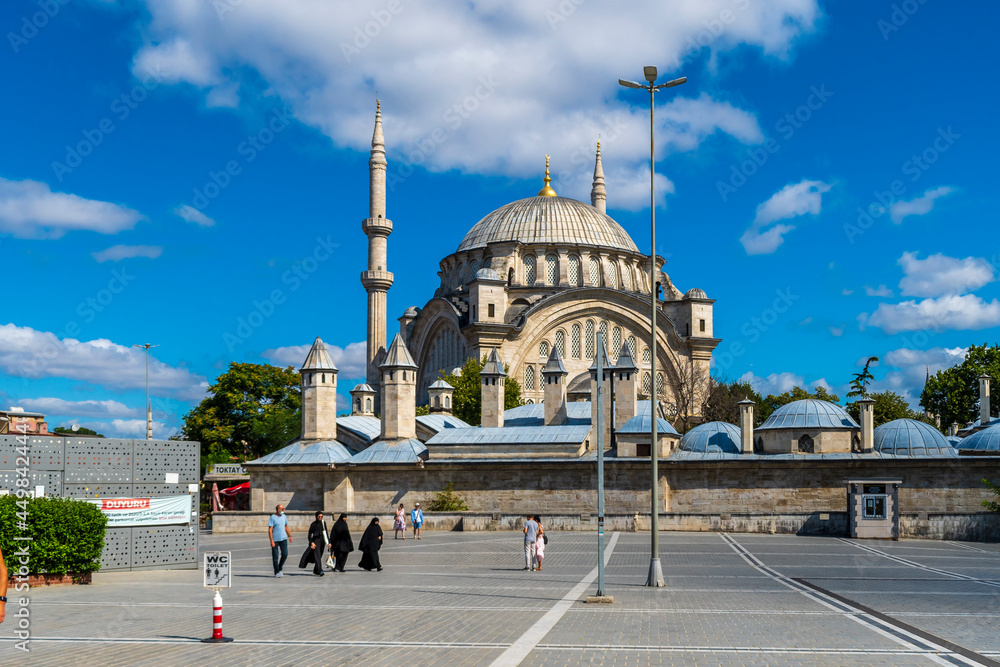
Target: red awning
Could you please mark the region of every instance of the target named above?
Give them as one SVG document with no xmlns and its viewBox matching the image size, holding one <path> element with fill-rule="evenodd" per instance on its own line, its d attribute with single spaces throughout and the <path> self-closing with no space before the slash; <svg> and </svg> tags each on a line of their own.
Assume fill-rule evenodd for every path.
<svg viewBox="0 0 1000 667">
<path fill-rule="evenodd" d="M 250 482 L 246 482 L 220 491 L 221 494 L 227 496 L 233 496 L 244 493 L 250 493 Z"/>
</svg>

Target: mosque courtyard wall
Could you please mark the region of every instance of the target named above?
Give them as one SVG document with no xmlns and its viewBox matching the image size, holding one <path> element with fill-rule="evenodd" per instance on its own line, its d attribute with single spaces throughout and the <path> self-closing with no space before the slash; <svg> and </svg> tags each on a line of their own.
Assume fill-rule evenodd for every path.
<svg viewBox="0 0 1000 667">
<path fill-rule="evenodd" d="M 661 529 L 666 530 L 711 530 L 845 535 L 847 530 L 847 479 L 890 478 L 903 480 L 899 491 L 901 536 L 943 539 L 1000 539 L 1000 514 L 985 512 L 980 502 L 991 497 L 980 480 L 1000 476 L 1000 457 L 949 459 L 893 459 L 859 458 L 834 460 L 798 459 L 768 460 L 767 456 L 713 461 L 660 461 Z M 299 511 L 303 530 L 313 511 L 356 514 L 359 526 L 374 514 L 388 518 L 399 502 L 410 508 L 419 501 L 425 508 L 448 482 L 471 510 L 460 513 L 427 513 L 429 529 L 460 530 L 517 529 L 523 513 L 540 513 L 550 528 L 560 530 L 596 530 L 596 467 L 593 462 L 428 461 L 422 465 L 347 466 L 318 471 L 313 467 L 256 469 L 252 471 L 252 512 L 215 513 L 213 529 L 219 532 L 264 532 L 268 515 L 277 503 L 286 505 L 295 527 Z M 649 530 L 650 476 L 648 460 L 607 460 L 605 468 L 605 498 L 608 530 Z"/>
</svg>

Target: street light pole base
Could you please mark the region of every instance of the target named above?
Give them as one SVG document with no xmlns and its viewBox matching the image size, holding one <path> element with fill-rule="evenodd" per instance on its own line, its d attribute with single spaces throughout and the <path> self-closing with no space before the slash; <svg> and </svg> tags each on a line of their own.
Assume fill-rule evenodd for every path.
<svg viewBox="0 0 1000 667">
<path fill-rule="evenodd" d="M 665 587 L 660 560 L 657 558 L 652 558 L 650 562 L 649 571 L 646 586 L 649 587 Z"/>
</svg>

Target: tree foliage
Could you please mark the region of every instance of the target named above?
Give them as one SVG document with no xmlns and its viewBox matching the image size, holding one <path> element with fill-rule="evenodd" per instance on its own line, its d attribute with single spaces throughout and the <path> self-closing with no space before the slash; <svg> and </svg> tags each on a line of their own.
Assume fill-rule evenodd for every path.
<svg viewBox="0 0 1000 667">
<path fill-rule="evenodd" d="M 741 381 L 728 382 L 718 378 L 712 378 L 705 402 L 702 407 L 702 415 L 705 421 L 721 421 L 739 425 L 740 411 L 738 402 L 748 399 L 755 402 L 754 423 L 755 428 L 762 423 L 761 410 L 762 398 L 753 388 L 749 382 Z"/>
<path fill-rule="evenodd" d="M 29 574 L 85 574 L 99 570 L 107 519 L 95 503 L 65 498 L 19 498 L 14 495 L 0 497 L 0 547 L 7 558 L 7 566 L 12 575 L 16 569 L 14 555 L 22 546 L 28 549 L 27 557 L 19 562 L 27 566 Z M 14 539 L 26 535 L 32 539 L 21 541 Z M 27 533 L 20 528 L 22 521 Z"/>
<path fill-rule="evenodd" d="M 985 373 L 991 377 L 991 386 L 996 387 L 1000 379 L 1000 345 L 995 344 L 991 346 L 984 344 L 980 346 L 969 346 L 964 362 L 938 372 L 929 378 L 920 397 L 920 403 L 923 408 L 933 414 L 940 415 L 942 426 L 956 423 L 963 425 L 978 418 L 979 414 L 979 376 Z M 997 415 L 997 405 L 991 406 L 991 416 Z"/>
<path fill-rule="evenodd" d="M 454 492 L 453 482 L 449 482 L 444 486 L 442 491 L 437 493 L 435 497 L 428 505 L 428 510 L 433 511 L 468 511 L 469 508 L 465 501 Z"/>
<path fill-rule="evenodd" d="M 1000 485 L 984 478 L 982 481 L 985 486 L 1000 500 Z M 996 501 L 983 500 L 982 505 L 988 509 L 995 512 L 1000 512 L 1000 502 Z"/>
<path fill-rule="evenodd" d="M 105 436 L 91 429 L 84 427 L 78 427 L 76 431 L 73 430 L 67 427 L 57 427 L 52 430 L 55 433 L 71 435 L 89 435 L 103 438 Z"/>
<path fill-rule="evenodd" d="M 209 466 L 218 462 L 226 463 L 235 460 L 253 460 L 281 447 L 301 433 L 301 402 L 299 374 L 291 367 L 281 368 L 269 365 L 233 362 L 209 389 L 210 395 L 184 416 L 183 439 L 201 442 L 202 465 Z"/>
<path fill-rule="evenodd" d="M 904 397 L 894 392 L 888 391 L 876 392 L 866 396 L 874 401 L 872 408 L 873 412 L 873 427 L 877 427 L 885 423 L 898 419 L 912 419 L 925 422 L 937 427 L 932 420 L 921 413 L 913 411 Z M 860 407 L 855 401 L 847 404 L 845 409 L 852 418 L 860 423 Z"/>
<path fill-rule="evenodd" d="M 868 394 L 867 387 L 874 380 L 874 376 L 870 370 L 870 365 L 874 362 L 878 362 L 879 358 L 875 356 L 868 357 L 863 368 L 860 372 L 853 374 L 853 378 L 850 383 L 851 390 L 847 392 L 846 398 L 867 398 Z"/>
<path fill-rule="evenodd" d="M 452 400 L 452 411 L 455 416 L 471 425 L 479 425 L 481 420 L 482 383 L 480 373 L 486 361 L 485 355 L 480 361 L 474 358 L 468 358 L 461 368 L 460 375 L 449 374 L 443 379 L 455 388 Z M 510 409 L 522 405 L 520 385 L 514 378 L 508 375 L 505 382 L 504 409 Z M 509 373 L 509 368 L 505 363 L 504 370 Z"/>
<path fill-rule="evenodd" d="M 794 386 L 791 390 L 778 395 L 769 394 L 759 402 L 760 423 L 764 422 L 777 408 L 798 400 L 811 399 L 823 400 L 833 403 L 839 403 L 839 397 L 830 393 L 824 386 L 820 385 L 811 393 L 800 387 Z"/>
</svg>

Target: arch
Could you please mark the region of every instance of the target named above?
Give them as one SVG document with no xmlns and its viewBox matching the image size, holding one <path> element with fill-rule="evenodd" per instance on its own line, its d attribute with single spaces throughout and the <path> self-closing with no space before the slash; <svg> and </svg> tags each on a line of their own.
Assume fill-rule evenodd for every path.
<svg viewBox="0 0 1000 667">
<path fill-rule="evenodd" d="M 556 331 L 555 338 L 555 347 L 559 350 L 560 357 L 564 358 L 566 357 L 565 350 L 565 332 L 561 329 Z"/>
<path fill-rule="evenodd" d="M 577 359 L 581 358 L 581 327 L 579 323 L 573 323 L 571 327 L 571 357 Z"/>
<path fill-rule="evenodd" d="M 599 326 L 599 331 L 602 335 L 605 347 L 607 349 L 609 342 L 609 326 L 607 320 L 602 320 Z"/>
<path fill-rule="evenodd" d="M 558 285 L 558 259 L 556 255 L 552 254 L 548 254 L 545 258 L 546 268 L 546 284 L 552 286 Z"/>
<path fill-rule="evenodd" d="M 539 344 L 539 356 L 542 358 L 548 358 L 550 351 L 548 342 L 543 340 Z"/>
<path fill-rule="evenodd" d="M 529 399 L 531 398 L 525 400 L 525 404 L 529 404 L 527 405 L 534 404 L 534 403 L 533 399 Z"/>
<path fill-rule="evenodd" d="M 601 286 L 601 279 L 600 262 L 597 257 L 591 256 L 589 263 L 589 270 L 590 284 L 594 286 Z"/>
<path fill-rule="evenodd" d="M 798 440 L 797 447 L 799 452 L 806 453 L 814 453 L 815 445 L 813 438 L 807 434 L 803 434 Z"/>
<path fill-rule="evenodd" d="M 361 412 L 362 410 L 362 402 L 360 397 L 355 400 L 355 408 L 356 412 Z"/>
<path fill-rule="evenodd" d="M 434 399 L 434 405 L 437 409 L 441 407 L 441 397 L 439 396 L 435 396 Z"/>
<path fill-rule="evenodd" d="M 444 406 L 447 410 L 451 408 L 451 397 L 447 395 L 444 398 Z"/>
<path fill-rule="evenodd" d="M 365 402 L 367 412 L 371 412 L 373 408 L 372 407 L 372 400 L 371 398 L 367 398 Z"/>
<path fill-rule="evenodd" d="M 586 359 L 593 359 L 596 355 L 595 328 L 595 324 L 593 320 L 587 320 L 585 326 L 585 341 Z"/>
<path fill-rule="evenodd" d="M 524 283 L 527 285 L 533 285 L 536 280 L 536 259 L 534 255 L 526 255 L 523 260 L 524 268 Z"/>
<path fill-rule="evenodd" d="M 755 454 L 760 454 L 764 453 L 763 438 L 759 435 L 753 443 L 753 450 Z"/>
<path fill-rule="evenodd" d="M 534 367 L 530 365 L 526 365 L 524 371 L 524 386 L 525 390 L 535 390 L 535 372 Z"/>
<path fill-rule="evenodd" d="M 510 286 L 513 284 L 515 276 L 515 272 L 513 267 L 508 268 L 507 285 Z"/>
<path fill-rule="evenodd" d="M 582 275 L 580 263 L 580 258 L 576 255 L 570 255 L 568 259 L 568 281 L 571 286 L 582 286 Z"/>
<path fill-rule="evenodd" d="M 325 384 L 326 382 L 326 375 L 327 374 L 323 373 L 321 375 L 321 384 Z"/>
</svg>

